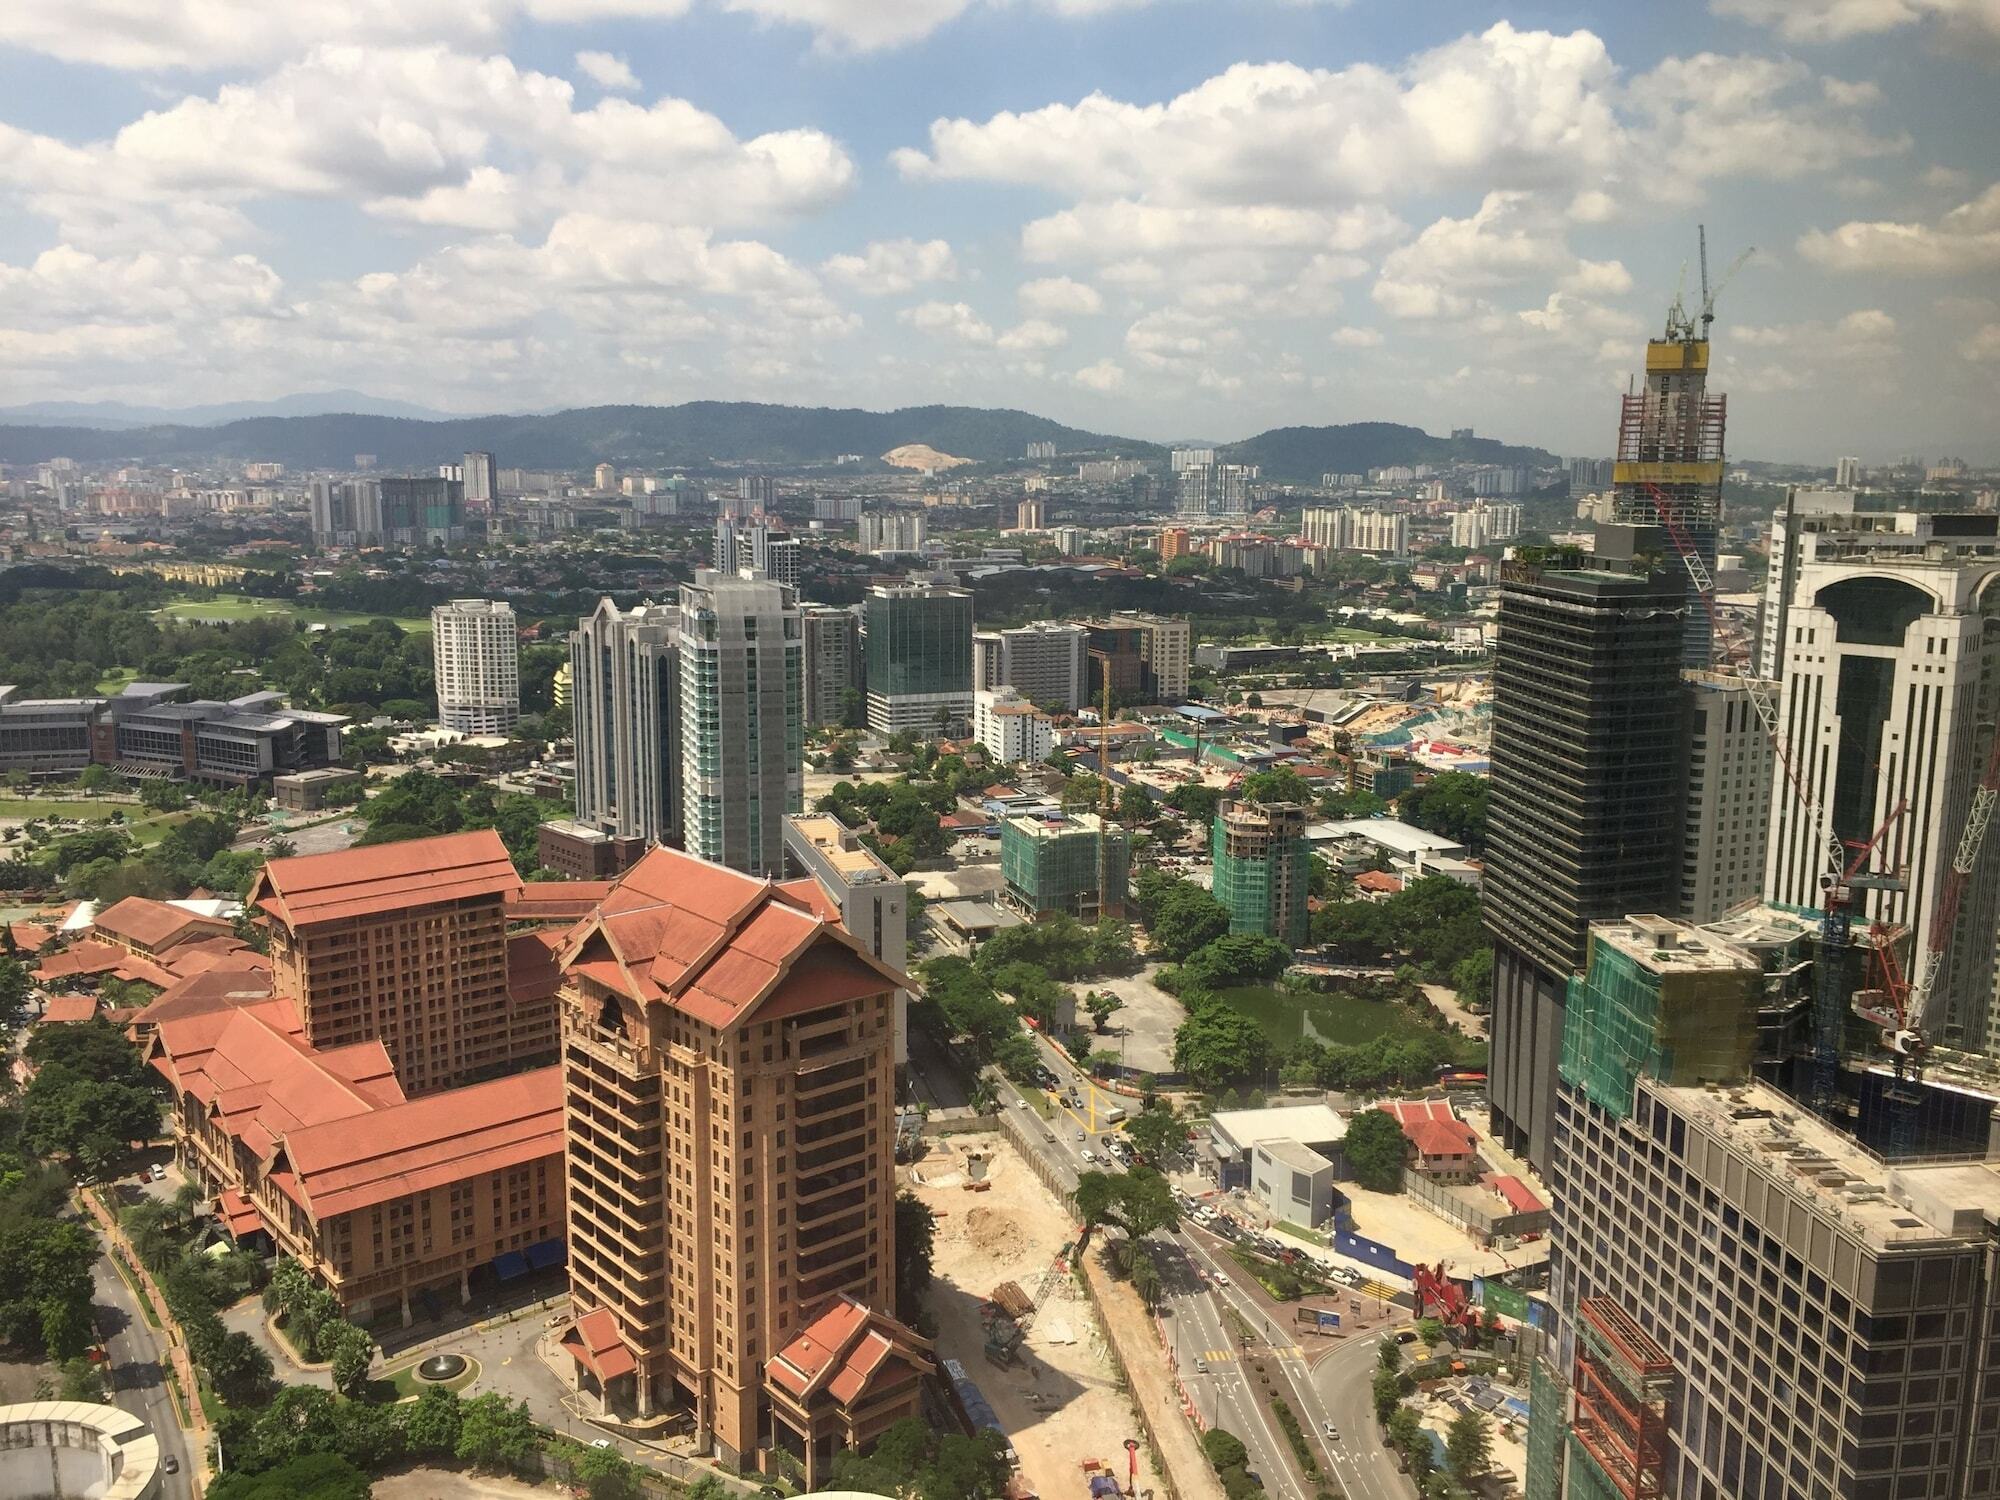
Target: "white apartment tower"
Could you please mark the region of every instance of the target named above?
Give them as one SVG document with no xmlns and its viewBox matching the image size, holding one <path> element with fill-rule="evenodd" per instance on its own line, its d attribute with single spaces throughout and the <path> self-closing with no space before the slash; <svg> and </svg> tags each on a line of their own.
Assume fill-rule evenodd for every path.
<svg viewBox="0 0 2000 1500">
<path fill-rule="evenodd" d="M 758 576 L 699 569 L 693 583 L 682 585 L 679 606 L 681 775 L 684 841 L 688 853 L 754 875 L 777 879 L 783 872 L 783 818 L 802 809 L 803 689 L 801 617 L 793 590 Z"/>
<path fill-rule="evenodd" d="M 733 573 L 749 570 L 796 589 L 801 582 L 801 543 L 787 531 L 758 523 L 747 523 L 739 519 L 725 518 L 717 522 L 712 549 L 712 565 L 718 572 Z"/>
<path fill-rule="evenodd" d="M 1760 895 L 1769 836 L 1774 752 L 1750 698 L 1750 687 L 1743 679 L 1706 671 L 1683 673 L 1688 711 L 1687 791 L 1681 851 L 1679 916 L 1691 924 L 1705 924 Z M 1763 690 L 1775 694 L 1776 683 L 1764 683 Z"/>
<path fill-rule="evenodd" d="M 890 510 L 861 515 L 858 525 L 859 550 L 872 555 L 883 556 L 921 553 L 927 539 L 927 519 L 921 512 Z"/>
<path fill-rule="evenodd" d="M 1835 482 L 1837 488 L 1850 489 L 1858 487 L 1862 480 L 1862 467 L 1860 458 L 1856 456 L 1843 456 L 1836 459 Z"/>
<path fill-rule="evenodd" d="M 1518 538 L 1521 526 L 1522 508 L 1518 503 L 1478 499 L 1469 507 L 1453 514 L 1451 526 L 1451 542 L 1453 546 L 1475 550 Z"/>
<path fill-rule="evenodd" d="M 1913 954 L 1926 952 L 1937 902 L 1988 755 L 2000 702 L 2000 632 L 1987 617 L 1989 587 L 2000 570 L 1995 515 L 1879 515 L 1840 517 L 1846 530 L 1816 534 L 1812 555 L 1801 559 L 1779 649 L 1783 688 L 1780 716 L 1782 763 L 1773 776 L 1773 818 L 1763 894 L 1774 902 L 1817 907 L 1829 830 L 1841 840 L 1864 840 L 1885 823 L 1879 866 L 1905 871 L 1905 891 L 1857 890 L 1854 923 L 1885 922 L 1911 929 Z M 1933 1036 L 1972 1051 L 1990 1051 L 2000 1042 L 2000 1017 L 1994 1016 L 1995 872 L 2000 842 L 1988 838 L 1961 904 L 1931 1013 Z M 1790 783 L 1795 776 L 1818 813 L 1811 818 Z"/>
<path fill-rule="evenodd" d="M 490 510 L 497 505 L 499 493 L 498 471 L 496 457 L 490 452 L 468 451 L 464 455 L 461 471 L 464 501 L 468 507 L 476 506 L 483 510 Z"/>
<path fill-rule="evenodd" d="M 678 609 L 648 602 L 622 613 L 608 597 L 569 636 L 576 772 L 575 802 L 578 822 L 619 837 L 677 844 L 681 838 L 679 653 L 677 643 Z"/>
<path fill-rule="evenodd" d="M 1037 707 L 1035 703 L 1014 688 L 1004 686 L 990 690 L 981 690 L 974 693 L 974 735 L 998 764 L 1042 763 L 1053 749 L 1053 728 L 1050 720 Z"/>
<path fill-rule="evenodd" d="M 435 606 L 432 615 L 434 668 L 440 722 L 444 728 L 475 735 L 510 735 L 520 719 L 519 648 L 514 612 L 506 602 L 471 599 Z"/>
<path fill-rule="evenodd" d="M 1030 702 L 1039 705 L 1057 704 L 1071 713 L 1083 704 L 1088 691 L 1088 631 L 1079 625 L 1042 621 L 1026 626 L 994 632 L 978 632 L 973 636 L 975 689 L 1013 687 Z"/>
</svg>

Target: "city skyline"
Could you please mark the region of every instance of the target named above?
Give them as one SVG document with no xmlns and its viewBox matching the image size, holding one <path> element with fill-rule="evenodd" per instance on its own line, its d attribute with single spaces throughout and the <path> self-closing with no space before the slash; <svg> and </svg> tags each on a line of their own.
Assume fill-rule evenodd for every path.
<svg viewBox="0 0 2000 1500">
<path fill-rule="evenodd" d="M 1909 450 L 1990 459 L 1979 419 L 2000 353 L 1998 191 L 1982 173 L 1994 131 L 1976 112 L 1995 55 L 1993 21 L 1938 5 L 1788 5 L 1722 0 L 1671 25 L 1594 6 L 1533 20 L 1494 6 L 1431 19 L 1366 1 L 1349 5 L 809 5 L 770 0 L 549 8 L 501 3 L 382 19 L 307 8 L 280 34 L 216 0 L 145 19 L 33 0 L 0 17 L 0 189 L 22 210 L 0 234 L 0 336 L 29 399 L 235 401 L 333 383 L 464 412 L 709 398 L 889 407 L 939 401 L 1026 407 L 1099 432 L 1225 438 L 1286 424 L 1386 418 L 1590 454 L 1705 220 L 1718 272 L 1746 245 L 1761 247 L 1722 296 L 1714 378 L 1737 402 L 1732 437 L 1741 456 L 1832 462 L 1823 432 L 1875 463 Z"/>
</svg>

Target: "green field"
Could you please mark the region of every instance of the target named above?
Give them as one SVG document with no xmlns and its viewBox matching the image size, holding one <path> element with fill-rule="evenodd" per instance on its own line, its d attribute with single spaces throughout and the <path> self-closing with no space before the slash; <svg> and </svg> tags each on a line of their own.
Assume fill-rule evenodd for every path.
<svg viewBox="0 0 2000 1500">
<path fill-rule="evenodd" d="M 149 845 L 158 841 L 173 827 L 187 819 L 192 812 L 155 813 L 130 802 L 82 799 L 17 798 L 0 796 L 0 822 L 24 822 L 37 819 L 62 818 L 94 823 L 106 822 L 114 809 L 123 812 L 125 827 L 140 844 Z"/>
<path fill-rule="evenodd" d="M 386 617 L 357 612 L 323 609 L 289 601 L 223 594 L 210 599 L 183 600 L 164 606 L 158 613 L 176 619 L 213 623 L 229 623 L 264 617 L 290 616 L 303 624 L 319 624 L 336 627 L 364 624 L 373 619 Z M 431 627 L 428 617 L 413 619 L 395 618 L 393 622 L 407 633 L 429 633 Z"/>
<path fill-rule="evenodd" d="M 1292 995 L 1264 986 L 1246 986 L 1220 990 L 1217 994 L 1233 1009 L 1255 1021 L 1274 1045 L 1282 1047 L 1306 1034 L 1322 1042 L 1355 1045 L 1411 1028 L 1419 1023 L 1396 1004 L 1370 1000 L 1345 992 Z"/>
</svg>

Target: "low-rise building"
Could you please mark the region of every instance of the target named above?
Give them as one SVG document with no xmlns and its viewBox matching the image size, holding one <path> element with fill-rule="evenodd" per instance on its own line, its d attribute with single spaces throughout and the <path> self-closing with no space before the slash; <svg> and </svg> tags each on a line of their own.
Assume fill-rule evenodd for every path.
<svg viewBox="0 0 2000 1500">
<path fill-rule="evenodd" d="M 974 692 L 973 734 L 997 764 L 1042 763 L 1054 747 L 1054 731 L 1051 719 L 1016 689 L 1004 687 Z"/>
<path fill-rule="evenodd" d="M 556 819 L 540 824 L 537 831 L 537 860 L 540 866 L 571 880 L 599 880 L 611 878 L 634 864 L 651 845 L 644 836 L 622 836 L 609 830 L 568 819 Z"/>
<path fill-rule="evenodd" d="M 272 795 L 278 807 L 286 811 L 312 812 L 321 810 L 337 801 L 335 794 L 345 789 L 365 785 L 365 774 L 357 769 L 330 766 L 276 775 L 272 777 Z"/>
<path fill-rule="evenodd" d="M 13 686 L 0 686 L 0 771 L 22 770 L 32 774 L 67 775 L 97 763 L 126 773 L 230 785 L 249 785 L 282 773 L 326 765 L 339 759 L 344 716 L 286 708 L 281 694 L 261 691 L 228 701 L 181 701 L 184 684 L 134 682 L 116 694 L 63 699 L 24 699 Z"/>
<path fill-rule="evenodd" d="M 1061 913 L 1091 923 L 1106 915 L 1122 915 L 1126 904 L 1130 840 L 1123 829 L 1089 812 L 1049 817 L 1017 816 L 1004 819 L 1001 834 L 1001 865 L 1008 898 L 1031 918 Z"/>
</svg>

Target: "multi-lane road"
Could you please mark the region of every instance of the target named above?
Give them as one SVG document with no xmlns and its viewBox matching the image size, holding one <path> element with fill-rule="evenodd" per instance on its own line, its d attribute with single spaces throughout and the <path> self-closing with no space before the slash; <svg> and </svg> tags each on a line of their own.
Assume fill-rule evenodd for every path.
<svg viewBox="0 0 2000 1500">
<path fill-rule="evenodd" d="M 189 1448 L 164 1381 L 167 1364 L 164 1336 L 146 1323 L 136 1298 L 105 1255 L 100 1255 L 93 1268 L 93 1310 L 110 1359 L 110 1399 L 115 1405 L 148 1423 L 158 1440 L 163 1458 L 171 1456 L 178 1472 L 160 1476 L 162 1500 L 181 1500 L 192 1496 Z"/>
<path fill-rule="evenodd" d="M 1310 1362 L 1294 1330 L 1272 1317 L 1258 1300 L 1233 1282 L 1239 1270 L 1220 1240 L 1186 1226 L 1156 1239 L 1168 1249 L 1160 1267 L 1166 1288 L 1160 1322 L 1176 1372 L 1207 1428 L 1222 1426 L 1244 1442 L 1251 1467 L 1271 1495 L 1306 1500 L 1310 1493 L 1296 1476 L 1288 1445 L 1258 1396 L 1248 1361 L 1259 1359 L 1282 1375 L 1288 1398 L 1323 1469 L 1352 1500 L 1415 1500 L 1416 1491 L 1379 1439 L 1372 1411 L 1372 1379 L 1378 1358 L 1375 1338 L 1355 1338 Z M 1052 1117 L 1045 1118 L 1026 1091 L 1004 1082 L 998 1087 L 1002 1108 L 1020 1111 L 1029 1124 L 1028 1135 L 1066 1188 L 1085 1170 L 1120 1170 L 1107 1149 L 1116 1124 L 1105 1117 L 1110 1110 L 1129 1108 L 1131 1101 L 1098 1086 L 1057 1046 L 1037 1036 L 1043 1060 L 1057 1080 Z M 1252 1338 L 1246 1350 L 1241 1334 L 1246 1327 Z"/>
</svg>

